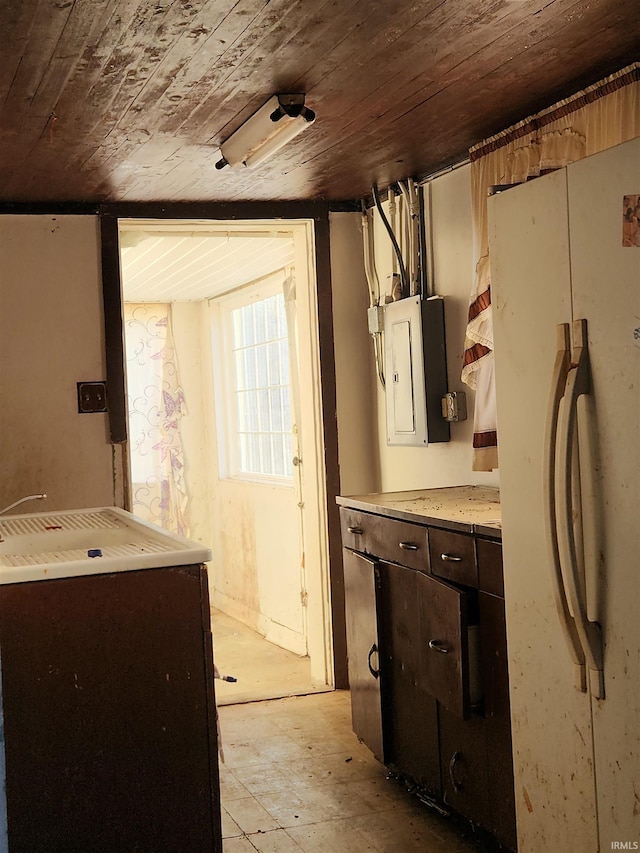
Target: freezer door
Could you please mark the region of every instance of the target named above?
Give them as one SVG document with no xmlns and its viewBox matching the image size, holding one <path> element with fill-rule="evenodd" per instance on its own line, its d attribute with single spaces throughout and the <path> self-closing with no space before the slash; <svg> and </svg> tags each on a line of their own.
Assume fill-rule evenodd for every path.
<svg viewBox="0 0 640 853">
<path fill-rule="evenodd" d="M 587 319 L 592 386 L 591 402 L 579 415 L 583 521 L 589 615 L 601 623 L 605 647 L 604 668 L 606 698 L 593 704 L 600 843 L 602 850 L 612 850 L 615 842 L 640 840 L 640 752 L 637 745 L 640 726 L 640 632 L 638 628 L 640 529 L 638 514 L 640 502 L 640 245 L 623 245 L 624 212 L 640 200 L 640 138 L 568 167 L 571 255 L 574 317 Z"/>
<path fill-rule="evenodd" d="M 571 303 L 566 173 L 563 169 L 489 199 L 491 260 L 500 464 L 504 575 L 519 853 L 538 853 L 542 850 L 596 851 L 597 831 L 590 702 L 589 694 L 575 689 L 574 667 L 556 609 L 546 532 L 543 479 L 545 422 L 557 348 L 557 325 L 571 321 Z"/>
</svg>

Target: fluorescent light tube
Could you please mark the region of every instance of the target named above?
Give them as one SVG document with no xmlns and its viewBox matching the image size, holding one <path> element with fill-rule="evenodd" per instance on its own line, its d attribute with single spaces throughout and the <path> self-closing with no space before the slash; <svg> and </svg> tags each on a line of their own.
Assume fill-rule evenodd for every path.
<svg viewBox="0 0 640 853">
<path fill-rule="evenodd" d="M 250 168 L 258 165 L 299 134 L 315 120 L 315 113 L 303 107 L 304 99 L 298 109 L 299 114 L 292 116 L 283 111 L 284 107 L 281 99 L 287 97 L 275 95 L 267 102 L 221 145 L 222 159 L 216 163 L 216 168 L 222 168 L 227 164 L 233 166 L 242 164 Z M 280 117 L 274 121 L 275 115 Z"/>
<path fill-rule="evenodd" d="M 278 125 L 278 131 L 250 154 L 243 162 L 248 167 L 254 167 L 265 161 L 269 157 L 291 140 L 297 136 L 309 126 L 312 122 L 308 121 L 301 116 L 294 118 L 286 116 L 279 120 Z"/>
</svg>

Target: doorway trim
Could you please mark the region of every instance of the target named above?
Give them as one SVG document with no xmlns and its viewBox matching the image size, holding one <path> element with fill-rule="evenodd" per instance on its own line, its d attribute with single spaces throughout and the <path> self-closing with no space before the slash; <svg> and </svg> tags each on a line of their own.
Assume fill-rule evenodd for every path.
<svg viewBox="0 0 640 853">
<path fill-rule="evenodd" d="M 111 440 L 117 460 L 122 455 L 118 446 L 127 439 L 124 376 L 123 327 L 119 259 L 118 218 L 236 220 L 269 219 L 310 219 L 313 223 L 315 246 L 315 274 L 317 286 L 318 326 L 324 442 L 324 453 L 330 577 L 334 683 L 336 688 L 348 688 L 341 533 L 339 513 L 335 498 L 340 492 L 336 406 L 335 358 L 333 340 L 329 210 L 354 210 L 350 204 L 330 204 L 326 201 L 274 202 L 243 202 L 106 202 L 94 208 L 100 219 L 106 347 L 107 379 L 109 390 L 109 415 Z"/>
<path fill-rule="evenodd" d="M 327 442 L 325 432 L 323 366 L 321 362 L 321 324 L 319 301 L 318 258 L 316 250 L 316 222 L 308 219 L 277 219 L 278 230 L 290 231 L 294 239 L 296 272 L 298 281 L 297 306 L 300 331 L 300 366 L 308 391 L 303 407 L 302 457 L 305 461 L 305 490 L 302 509 L 308 598 L 308 642 L 314 682 L 333 686 L 335 682 L 331 581 L 329 566 L 330 543 L 328 509 L 332 504 L 335 508 L 334 495 L 328 495 L 326 471 Z M 226 220 L 197 220 L 198 227 L 227 230 L 273 229 L 274 219 L 230 221 Z M 151 230 L 181 229 L 190 230 L 196 221 L 189 219 L 154 219 L 144 216 L 144 224 Z M 126 228 L 125 220 L 133 217 L 116 218 L 117 234 Z M 121 312 L 122 296 L 120 282 L 120 270 L 118 265 L 118 303 Z M 335 400 L 335 376 L 331 370 L 333 396 Z M 126 397 L 124 403 L 124 431 L 126 436 Z M 136 217 L 135 227 L 140 227 L 142 217 Z M 107 351 L 114 349 L 107 345 Z"/>
</svg>

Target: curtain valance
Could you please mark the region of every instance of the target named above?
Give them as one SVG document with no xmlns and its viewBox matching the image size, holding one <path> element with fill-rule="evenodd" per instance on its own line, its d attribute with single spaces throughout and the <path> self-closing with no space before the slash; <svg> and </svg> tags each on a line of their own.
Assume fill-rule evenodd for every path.
<svg viewBox="0 0 640 853">
<path fill-rule="evenodd" d="M 493 329 L 491 307 L 491 282 L 488 239 L 487 198 L 492 186 L 520 183 L 552 169 L 560 168 L 589 155 L 640 136 L 640 63 L 635 63 L 598 83 L 478 144 L 470 149 L 474 255 L 477 259 L 470 297 L 462 375 L 463 381 L 476 391 L 473 470 L 488 471 L 498 467 L 497 425 L 493 376 Z"/>
</svg>

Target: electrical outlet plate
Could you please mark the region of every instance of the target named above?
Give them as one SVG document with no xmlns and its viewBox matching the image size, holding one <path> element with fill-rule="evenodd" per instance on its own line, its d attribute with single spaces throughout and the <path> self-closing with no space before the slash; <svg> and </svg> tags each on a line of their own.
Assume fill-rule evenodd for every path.
<svg viewBox="0 0 640 853">
<path fill-rule="evenodd" d="M 442 416 L 448 422 L 458 422 L 466 420 L 467 416 L 466 396 L 464 392 L 448 392 L 442 399 Z"/>
<path fill-rule="evenodd" d="M 78 413 L 103 413 L 108 411 L 107 406 L 107 396 L 106 381 L 94 381 L 90 382 L 77 382 Z"/>
</svg>

